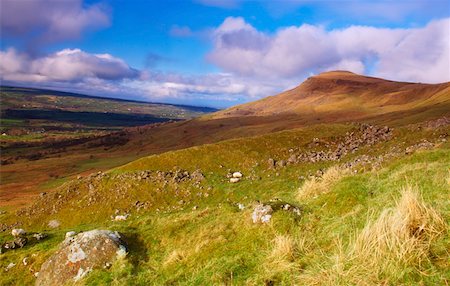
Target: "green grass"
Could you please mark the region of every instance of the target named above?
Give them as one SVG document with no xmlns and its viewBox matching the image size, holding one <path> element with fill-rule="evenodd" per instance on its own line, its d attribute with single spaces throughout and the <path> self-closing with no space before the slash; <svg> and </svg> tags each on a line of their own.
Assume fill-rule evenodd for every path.
<svg viewBox="0 0 450 286">
<path fill-rule="evenodd" d="M 377 218 L 385 209 L 394 207 L 402 189 L 407 186 L 417 187 L 426 204 L 441 214 L 447 223 L 450 219 L 450 209 L 448 201 L 450 154 L 448 142 L 433 150 L 419 151 L 383 162 L 382 168 L 374 170 L 366 169 L 333 182 L 327 191 L 316 197 L 298 198 L 298 191 L 304 182 L 297 178 L 337 164 L 330 162 L 299 164 L 275 170 L 267 169 L 267 158 L 286 159 L 291 148 L 306 150 L 309 142 L 320 133 L 330 139 L 351 130 L 352 125 L 325 125 L 317 127 L 286 131 L 258 137 L 226 141 L 143 158 L 110 171 L 110 176 L 133 174 L 142 170 L 172 170 L 174 166 L 191 171 L 200 168 L 207 179 L 197 187 L 189 182 L 166 185 L 135 180 L 130 177 L 122 179 L 106 178 L 96 181 L 75 180 L 67 183 L 60 189 L 62 208 L 55 214 L 45 213 L 28 218 L 21 217 L 25 229 L 32 231 L 48 230 L 46 225 L 50 219 L 59 219 L 62 224 L 61 230 L 50 230 L 50 240 L 23 249 L 7 252 L 0 257 L 0 285 L 31 285 L 34 279 L 28 268 L 38 269 L 43 262 L 56 248 L 66 231 L 102 228 L 121 231 L 129 245 L 129 254 L 126 260 L 117 262 L 110 270 L 95 270 L 80 284 L 93 285 L 262 285 L 271 281 L 277 285 L 351 285 L 366 269 L 361 265 L 363 272 L 346 271 L 354 266 L 351 261 L 345 263 L 341 272 L 335 260 L 351 248 L 355 237 L 371 221 Z M 431 246 L 428 258 L 420 264 L 407 263 L 366 281 L 359 281 L 361 285 L 441 285 L 450 279 L 448 255 L 450 244 L 448 232 L 438 236 Z M 291 213 L 277 211 L 268 225 L 254 225 L 251 220 L 252 206 L 257 200 L 266 201 L 276 197 L 302 207 L 302 217 L 298 220 Z M 404 148 L 423 138 L 436 139 L 440 132 L 431 131 L 411 132 L 406 129 L 397 129 L 392 141 L 361 149 L 345 158 L 344 162 L 362 154 L 381 155 L 397 145 Z M 237 184 L 228 183 L 226 177 L 228 170 L 244 172 L 244 180 Z M 116 210 L 132 212 L 130 218 L 123 222 L 114 222 L 109 218 Z M 97 203 L 88 206 L 88 183 L 95 184 Z M 148 210 L 135 211 L 132 206 L 136 200 L 152 203 Z M 20 265 L 22 258 L 37 253 L 31 266 Z M 6 273 L 3 269 L 11 262 L 18 264 Z M 247 206 L 242 212 L 236 207 L 237 202 Z M 1 242 L 9 239 L 8 234 L 0 233 Z M 70 189 L 79 190 L 80 194 L 65 192 Z M 187 203 L 181 206 L 177 203 L 182 199 Z M 57 200 L 49 198 L 48 205 Z M 209 196 L 196 196 L 200 192 Z M 175 195 L 175 189 L 179 190 L 180 195 Z M 165 190 L 157 193 L 156 188 Z"/>
</svg>

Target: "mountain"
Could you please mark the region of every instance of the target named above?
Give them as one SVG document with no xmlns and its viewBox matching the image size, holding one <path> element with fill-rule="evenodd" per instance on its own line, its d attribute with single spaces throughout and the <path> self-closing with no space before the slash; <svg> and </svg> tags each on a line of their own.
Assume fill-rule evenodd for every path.
<svg viewBox="0 0 450 286">
<path fill-rule="evenodd" d="M 330 117 L 340 120 L 352 120 L 407 111 L 413 113 L 428 108 L 448 107 L 450 103 L 450 83 L 434 84 L 429 84 L 398 82 L 358 75 L 347 71 L 333 71 L 323 73 L 309 78 L 297 87 L 277 95 L 268 97 L 257 101 L 233 107 L 213 114 L 212 118 L 223 118 L 249 116 L 268 116 L 293 114 L 304 117 L 312 116 L 321 118 L 325 120 Z"/>
</svg>

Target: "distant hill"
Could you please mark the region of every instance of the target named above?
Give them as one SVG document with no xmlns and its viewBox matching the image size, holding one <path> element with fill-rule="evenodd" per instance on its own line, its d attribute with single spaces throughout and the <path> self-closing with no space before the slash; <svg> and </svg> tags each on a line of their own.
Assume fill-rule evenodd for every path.
<svg viewBox="0 0 450 286">
<path fill-rule="evenodd" d="M 0 86 L 2 104 L 1 111 L 8 109 L 13 110 L 25 110 L 29 109 L 36 110 L 56 110 L 70 112 L 118 113 L 121 114 L 137 114 L 151 116 L 155 118 L 162 118 L 167 120 L 174 119 L 189 119 L 207 113 L 217 111 L 217 109 L 207 107 L 203 107 L 157 103 L 152 103 L 140 101 L 91 96 L 80 94 L 41 89 L 4 86 Z"/>
</svg>

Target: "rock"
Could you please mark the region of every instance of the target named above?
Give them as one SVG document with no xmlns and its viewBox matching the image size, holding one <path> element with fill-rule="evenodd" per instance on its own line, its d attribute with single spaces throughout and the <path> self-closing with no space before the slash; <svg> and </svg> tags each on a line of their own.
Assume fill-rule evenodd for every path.
<svg viewBox="0 0 450 286">
<path fill-rule="evenodd" d="M 48 224 L 49 227 L 52 228 L 58 228 L 60 226 L 60 222 L 57 220 L 50 220 Z"/>
<path fill-rule="evenodd" d="M 260 205 L 256 206 L 252 214 L 252 217 L 253 223 L 268 223 L 270 220 L 272 216 L 273 210 L 271 206 L 269 205 L 258 204 Z"/>
<path fill-rule="evenodd" d="M 297 156 L 294 154 L 292 155 L 288 158 L 287 162 L 291 164 L 294 164 L 298 162 Z"/>
<path fill-rule="evenodd" d="M 127 219 L 129 215 L 127 214 L 125 215 L 116 215 L 114 219 L 116 221 L 123 221 L 127 220 Z"/>
<path fill-rule="evenodd" d="M 5 270 L 6 271 L 7 271 L 15 266 L 16 264 L 11 262 L 10 265 L 9 263 Z"/>
<path fill-rule="evenodd" d="M 268 164 L 269 168 L 274 168 L 276 164 L 276 161 L 274 159 L 270 158 L 268 160 Z"/>
<path fill-rule="evenodd" d="M 106 230 L 91 230 L 93 231 L 84 232 L 72 237 L 67 238 L 60 244 L 59 248 L 42 266 L 37 277 L 36 286 L 51 286 L 62 285 L 70 281 L 77 281 L 81 279 L 94 269 L 101 269 L 107 264 L 111 265 L 113 261 L 119 258 L 123 258 L 126 254 L 126 248 L 118 233 Z"/>
<path fill-rule="evenodd" d="M 200 182 L 204 180 L 205 178 L 203 174 L 200 170 L 196 170 L 190 175 L 191 179 L 197 182 Z"/>
<path fill-rule="evenodd" d="M 230 180 L 230 183 L 236 183 L 240 181 L 240 178 L 230 178 L 229 182 Z"/>
<path fill-rule="evenodd" d="M 245 208 L 245 206 L 243 204 L 239 203 L 237 205 L 239 209 L 240 210 L 244 210 Z"/>
<path fill-rule="evenodd" d="M 32 235 L 35 239 L 39 241 L 40 240 L 41 240 L 47 237 L 47 235 L 42 233 L 36 233 Z"/>
<path fill-rule="evenodd" d="M 285 160 L 279 160 L 281 161 L 277 162 L 277 165 L 280 167 L 285 167 L 287 163 L 286 162 Z"/>
<path fill-rule="evenodd" d="M 67 238 L 72 237 L 76 235 L 76 232 L 74 231 L 70 231 L 65 234 L 65 238 Z"/>
<path fill-rule="evenodd" d="M 12 229 L 11 234 L 15 237 L 24 236 L 26 233 L 24 229 Z"/>
<path fill-rule="evenodd" d="M 240 172 L 234 172 L 232 175 L 233 178 L 242 178 L 243 176 L 244 175 Z"/>
<path fill-rule="evenodd" d="M 28 265 L 28 257 L 24 257 L 26 258 L 23 258 L 22 262 L 24 266 Z"/>
<path fill-rule="evenodd" d="M 3 244 L 1 248 L 4 249 L 13 249 L 22 248 L 26 245 L 28 241 L 27 238 L 23 237 L 16 237 L 13 241 L 7 242 Z"/>
</svg>

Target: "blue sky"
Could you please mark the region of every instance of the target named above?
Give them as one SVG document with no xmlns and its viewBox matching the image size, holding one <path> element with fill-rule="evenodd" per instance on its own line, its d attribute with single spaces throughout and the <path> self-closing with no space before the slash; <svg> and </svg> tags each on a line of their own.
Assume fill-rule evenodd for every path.
<svg viewBox="0 0 450 286">
<path fill-rule="evenodd" d="M 288 1 L 255 1 L 223 0 L 167 1 L 27 0 L 2 0 L 0 70 L 2 83 L 80 92 L 95 95 L 174 103 L 225 107 L 275 94 L 299 84 L 308 76 L 332 69 L 344 69 L 363 74 L 404 81 L 437 82 L 450 81 L 450 0 L 376 1 L 350 0 L 321 1 L 296 0 Z"/>
</svg>

